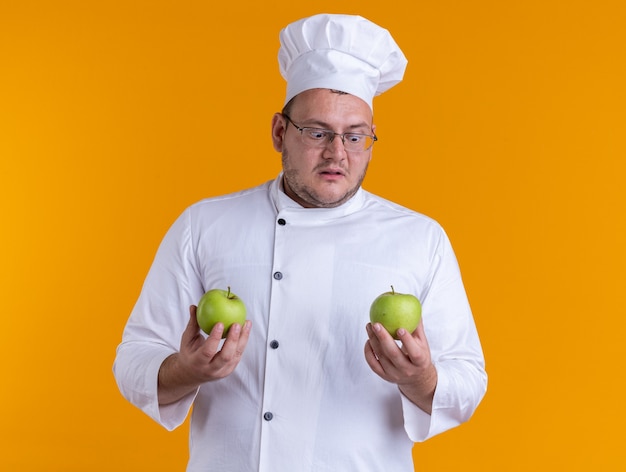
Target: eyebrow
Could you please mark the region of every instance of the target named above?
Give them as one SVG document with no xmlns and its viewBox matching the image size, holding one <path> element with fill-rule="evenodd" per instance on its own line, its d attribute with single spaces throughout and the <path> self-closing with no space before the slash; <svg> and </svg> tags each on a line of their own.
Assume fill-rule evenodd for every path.
<svg viewBox="0 0 626 472">
<path fill-rule="evenodd" d="M 314 120 L 304 122 L 299 124 L 299 126 L 304 127 L 311 127 L 315 128 L 319 126 L 319 128 L 324 130 L 333 131 L 331 125 L 325 122 L 319 120 L 313 119 Z M 361 123 L 349 125 L 347 129 L 350 130 L 360 130 L 364 129 L 371 132 L 371 126 L 365 122 L 361 122 Z"/>
</svg>

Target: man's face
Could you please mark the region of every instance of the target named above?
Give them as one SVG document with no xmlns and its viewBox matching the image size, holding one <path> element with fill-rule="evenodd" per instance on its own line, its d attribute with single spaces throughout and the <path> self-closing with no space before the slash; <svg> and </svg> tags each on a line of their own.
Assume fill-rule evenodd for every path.
<svg viewBox="0 0 626 472">
<path fill-rule="evenodd" d="M 304 145 L 300 132 L 280 114 L 275 114 L 272 123 L 272 133 L 274 148 L 282 154 L 285 192 L 295 201 L 305 207 L 335 207 L 344 203 L 355 194 L 364 179 L 373 149 L 361 152 L 346 152 L 340 136 L 322 148 Z M 352 95 L 333 92 L 327 89 L 314 89 L 303 92 L 294 98 L 289 114 L 292 121 L 300 127 L 322 128 L 339 134 L 348 132 L 367 134 L 374 134 L 371 109 L 364 101 Z"/>
</svg>

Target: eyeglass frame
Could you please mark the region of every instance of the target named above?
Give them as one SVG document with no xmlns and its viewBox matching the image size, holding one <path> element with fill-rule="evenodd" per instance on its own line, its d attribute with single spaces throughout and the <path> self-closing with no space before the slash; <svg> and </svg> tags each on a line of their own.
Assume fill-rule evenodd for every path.
<svg viewBox="0 0 626 472">
<path fill-rule="evenodd" d="M 376 141 L 378 141 L 378 137 L 374 134 L 355 133 L 353 132 L 337 133 L 331 130 L 322 128 L 308 127 L 302 127 L 293 122 L 291 118 L 285 113 L 280 114 L 299 131 L 302 137 L 304 137 L 303 131 L 308 130 L 313 130 L 323 132 L 328 135 L 328 141 L 324 141 L 324 146 L 319 146 L 320 148 L 326 146 L 334 141 L 335 137 L 340 137 L 343 145 L 346 152 L 365 152 L 371 149 Z M 345 139 L 346 135 L 354 135 L 372 138 L 372 142 L 366 149 L 358 150 L 348 150 L 345 146 Z"/>
</svg>

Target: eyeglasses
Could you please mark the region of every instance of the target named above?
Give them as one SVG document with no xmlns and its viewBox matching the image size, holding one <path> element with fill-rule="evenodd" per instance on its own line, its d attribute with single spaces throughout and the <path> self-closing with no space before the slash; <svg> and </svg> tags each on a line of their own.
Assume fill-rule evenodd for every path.
<svg viewBox="0 0 626 472">
<path fill-rule="evenodd" d="M 369 150 L 378 139 L 376 135 L 372 135 L 357 133 L 336 133 L 330 130 L 307 127 L 301 127 L 294 123 L 288 115 L 283 114 L 286 120 L 290 123 L 300 132 L 303 143 L 307 146 L 321 148 L 325 147 L 337 137 L 340 138 L 347 152 L 363 152 Z"/>
</svg>

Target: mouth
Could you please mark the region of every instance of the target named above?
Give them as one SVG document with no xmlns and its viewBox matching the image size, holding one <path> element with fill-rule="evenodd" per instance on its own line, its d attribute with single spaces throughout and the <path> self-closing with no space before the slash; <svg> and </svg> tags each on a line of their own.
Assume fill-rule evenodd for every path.
<svg viewBox="0 0 626 472">
<path fill-rule="evenodd" d="M 325 176 L 336 177 L 345 175 L 344 171 L 340 169 L 323 169 L 318 172 L 320 175 Z"/>
</svg>

